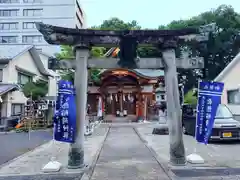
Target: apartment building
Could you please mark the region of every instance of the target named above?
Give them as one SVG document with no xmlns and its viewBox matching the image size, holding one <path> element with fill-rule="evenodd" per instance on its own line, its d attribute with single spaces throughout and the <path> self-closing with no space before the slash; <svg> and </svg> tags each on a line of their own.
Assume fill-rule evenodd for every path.
<svg viewBox="0 0 240 180">
<path fill-rule="evenodd" d="M 10 45 L 19 44 L 25 44 L 35 45 L 36 49 L 45 53 L 52 55 L 60 50 L 60 47 L 47 44 L 44 40 L 42 36 L 38 31 L 35 26 L 35 22 L 41 22 L 58 26 L 68 27 L 75 28 L 86 28 L 85 19 L 85 15 L 80 5 L 79 0 L 0 0 L 0 44 L 12 44 Z"/>
</svg>

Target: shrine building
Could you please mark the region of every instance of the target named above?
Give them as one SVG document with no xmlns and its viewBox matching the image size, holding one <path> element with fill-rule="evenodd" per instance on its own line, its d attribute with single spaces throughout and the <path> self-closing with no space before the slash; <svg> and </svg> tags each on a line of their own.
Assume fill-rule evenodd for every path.
<svg viewBox="0 0 240 180">
<path fill-rule="evenodd" d="M 104 120 L 108 122 L 121 121 L 127 120 L 136 121 L 140 119 L 146 121 L 149 113 L 148 107 L 155 104 L 156 99 L 155 95 L 155 91 L 158 86 L 156 85 L 164 83 L 164 70 L 136 69 L 110 69 L 108 70 L 103 70 L 100 74 L 100 81 L 98 85 L 94 84 L 88 86 L 88 104 L 91 105 L 91 110 L 93 113 L 97 113 L 101 103 L 101 107 L 103 112 Z M 115 56 L 117 49 L 115 48 L 110 49 L 111 53 L 107 52 L 108 56 Z"/>
</svg>

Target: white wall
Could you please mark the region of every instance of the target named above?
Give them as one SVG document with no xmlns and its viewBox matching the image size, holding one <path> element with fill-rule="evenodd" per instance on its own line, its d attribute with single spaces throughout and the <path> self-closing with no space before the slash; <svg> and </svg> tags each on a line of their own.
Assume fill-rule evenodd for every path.
<svg viewBox="0 0 240 180">
<path fill-rule="evenodd" d="M 28 51 L 10 61 L 8 65 L 3 70 L 3 83 L 17 83 L 18 81 L 18 72 L 16 68 L 16 66 L 17 66 L 29 72 L 36 74 L 33 79 L 34 81 L 40 78 L 41 79 L 47 79 L 41 75 L 36 66 L 29 52 Z M 11 107 L 12 103 L 16 103 L 25 104 L 27 100 L 22 91 L 14 91 L 6 94 L 3 101 L 5 102 L 5 104 L 2 108 L 2 112 L 3 112 L 2 116 L 11 116 Z"/>
<path fill-rule="evenodd" d="M 41 75 L 41 74 L 38 70 L 32 58 L 32 57 L 28 51 L 22 54 L 23 55 L 18 56 L 14 59 L 10 61 L 6 68 L 4 69 L 3 74 L 3 82 L 8 83 L 17 83 L 18 79 L 18 72 L 16 68 L 16 66 L 17 66 L 31 73 L 36 74 L 36 75 L 33 79 L 34 81 L 38 79 L 39 76 L 42 79 L 47 79 Z"/>
<path fill-rule="evenodd" d="M 221 82 L 225 83 L 224 84 L 224 89 L 223 94 L 221 100 L 223 104 L 227 104 L 228 103 L 227 98 L 227 91 L 230 90 L 231 90 L 239 88 L 240 82 L 240 59 L 239 61 L 231 70 L 222 80 Z"/>
</svg>

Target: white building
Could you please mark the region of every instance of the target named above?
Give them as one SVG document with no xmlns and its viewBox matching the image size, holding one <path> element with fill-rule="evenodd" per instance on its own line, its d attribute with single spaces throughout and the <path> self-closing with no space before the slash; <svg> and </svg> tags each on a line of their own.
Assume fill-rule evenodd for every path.
<svg viewBox="0 0 240 180">
<path fill-rule="evenodd" d="M 0 117 L 6 117 L 13 116 L 22 112 L 27 99 L 21 90 L 21 86 L 31 81 L 41 80 L 46 82 L 49 86 L 48 92 L 48 96 L 55 97 L 57 92 L 57 81 L 60 76 L 56 73 L 52 71 L 47 68 L 48 55 L 39 53 L 32 45 L 27 45 L 18 47 L 9 45 L 0 45 L 0 102 Z"/>
<path fill-rule="evenodd" d="M 85 28 L 86 25 L 84 20 L 85 18 L 84 12 L 81 8 L 78 0 L 0 0 L 0 44 L 31 44 L 35 45 L 36 49 L 45 53 L 52 55 L 60 50 L 60 47 L 47 44 L 44 40 L 42 36 L 38 31 L 35 26 L 35 22 L 41 22 L 58 26 L 62 26 L 72 28 Z"/>
<path fill-rule="evenodd" d="M 240 73 L 240 54 L 239 52 L 236 56 L 223 70 L 214 80 L 215 81 L 224 83 L 224 87 L 223 94 L 221 98 L 221 102 L 222 104 L 226 104 L 230 109 L 234 115 L 236 119 L 240 121 L 240 77 L 239 79 Z"/>
</svg>

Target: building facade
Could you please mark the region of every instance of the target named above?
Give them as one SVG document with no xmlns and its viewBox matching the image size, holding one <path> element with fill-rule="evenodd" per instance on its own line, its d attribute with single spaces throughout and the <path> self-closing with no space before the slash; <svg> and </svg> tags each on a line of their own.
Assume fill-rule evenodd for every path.
<svg viewBox="0 0 240 180">
<path fill-rule="evenodd" d="M 224 88 L 223 93 L 221 99 L 221 103 L 227 105 L 233 114 L 236 120 L 240 121 L 240 77 L 239 79 L 240 73 L 240 54 L 239 52 L 236 56 L 223 70 L 214 80 L 214 81 L 223 82 L 224 84 Z"/>
<path fill-rule="evenodd" d="M 35 45 L 36 49 L 43 52 L 51 55 L 59 51 L 61 47 L 50 45 L 44 41 L 43 37 L 38 31 L 35 26 L 35 22 L 43 22 L 43 23 L 72 28 L 86 28 L 85 15 L 82 9 L 78 0 L 14 0 L 0 0 L 0 44 L 28 44 Z"/>
<path fill-rule="evenodd" d="M 34 82 L 38 80 L 42 81 L 48 84 L 48 96 L 55 97 L 57 92 L 57 81 L 60 76 L 56 73 L 54 73 L 50 70 L 46 68 L 47 55 L 42 54 L 37 51 L 34 46 L 28 45 L 18 47 L 9 45 L 0 45 L 0 120 L 1 118 L 0 127 L 3 123 L 2 118 L 14 116 L 21 114 L 28 98 L 25 97 L 22 91 L 22 86 L 29 82 Z"/>
<path fill-rule="evenodd" d="M 239 105 L 240 107 L 240 77 L 239 79 L 240 74 L 239 69 L 240 71 L 240 52 L 224 69 L 214 80 L 214 81 L 223 82 L 224 84 L 224 89 L 223 94 L 221 99 L 221 103 L 226 104 L 235 105 Z"/>
</svg>

